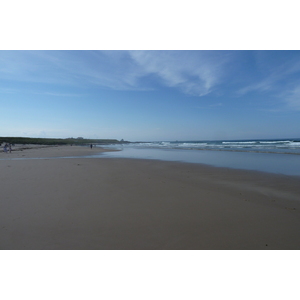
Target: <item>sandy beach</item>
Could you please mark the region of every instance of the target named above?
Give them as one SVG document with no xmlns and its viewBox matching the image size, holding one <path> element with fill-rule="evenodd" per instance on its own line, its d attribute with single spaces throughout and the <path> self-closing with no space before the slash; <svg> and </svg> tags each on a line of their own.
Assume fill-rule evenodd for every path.
<svg viewBox="0 0 300 300">
<path fill-rule="evenodd" d="M 65 156 L 81 156 L 99 153 L 102 149 L 73 146 L 62 146 L 30 149 L 19 151 L 14 151 L 10 154 L 0 153 L 1 172 L 0 177 L 0 249 L 31 249 L 38 250 L 47 249 L 86 250 L 143 249 L 171 250 L 173 249 L 206 250 L 221 249 L 300 249 L 300 178 L 296 177 L 212 167 L 198 164 L 115 158 L 57 158 Z M 21 160 L 10 160 L 10 158 L 29 158 Z"/>
</svg>

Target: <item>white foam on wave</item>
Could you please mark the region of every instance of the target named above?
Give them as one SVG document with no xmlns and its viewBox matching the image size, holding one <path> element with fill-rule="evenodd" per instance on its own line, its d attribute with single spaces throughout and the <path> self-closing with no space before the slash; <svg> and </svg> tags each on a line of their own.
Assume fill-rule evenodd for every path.
<svg viewBox="0 0 300 300">
<path fill-rule="evenodd" d="M 249 141 L 245 142 L 221 142 L 224 144 L 255 144 L 258 142 L 254 141 Z"/>
<path fill-rule="evenodd" d="M 278 153 L 278 152 L 283 153 L 284 150 L 286 150 L 288 154 L 290 150 L 294 153 L 298 153 L 300 149 L 300 140 L 297 139 L 293 140 L 283 140 L 268 140 L 230 141 L 175 141 L 170 142 L 168 141 L 161 141 L 141 143 L 136 143 L 131 145 L 140 148 L 150 148 L 171 149 L 194 150 L 207 150 L 246 151 L 253 151 L 257 152 L 264 151 Z"/>
<path fill-rule="evenodd" d="M 259 141 L 259 143 L 264 144 L 274 144 L 285 143 L 289 143 L 292 141 L 287 140 L 285 141 Z"/>
<path fill-rule="evenodd" d="M 208 144 L 206 143 L 184 143 L 182 144 L 178 144 L 179 147 L 196 147 L 205 146 Z"/>
<path fill-rule="evenodd" d="M 290 142 L 290 146 L 293 147 L 300 147 L 300 142 Z"/>
</svg>

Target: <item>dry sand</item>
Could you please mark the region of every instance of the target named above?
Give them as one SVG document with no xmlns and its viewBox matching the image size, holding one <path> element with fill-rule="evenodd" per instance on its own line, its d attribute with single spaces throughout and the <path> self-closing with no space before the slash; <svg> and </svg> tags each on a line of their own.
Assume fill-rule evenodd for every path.
<svg viewBox="0 0 300 300">
<path fill-rule="evenodd" d="M 0 249 L 168 249 L 300 249 L 300 178 L 296 177 L 267 174 L 258 172 L 226 169 L 194 164 L 113 158 L 72 158 L 52 159 L 55 157 L 85 155 L 100 152 L 99 148 L 93 150 L 83 147 L 67 146 L 17 151 L 10 154 L 0 153 L 0 158 L 23 158 L 40 157 L 45 159 L 7 160 L 0 160 Z"/>
<path fill-rule="evenodd" d="M 4 153 L 2 148 L 0 151 L 0 159 L 23 158 L 46 158 L 59 157 L 80 156 L 84 156 L 93 154 L 97 154 L 99 152 L 110 151 L 112 150 L 106 150 L 99 148 L 95 148 L 91 149 L 86 146 L 62 146 L 28 145 L 17 145 L 12 147 L 12 153 Z"/>
</svg>

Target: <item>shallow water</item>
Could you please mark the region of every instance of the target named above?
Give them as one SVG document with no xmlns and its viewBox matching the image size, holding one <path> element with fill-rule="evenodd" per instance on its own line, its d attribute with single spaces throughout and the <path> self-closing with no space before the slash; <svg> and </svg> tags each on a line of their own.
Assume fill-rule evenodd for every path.
<svg viewBox="0 0 300 300">
<path fill-rule="evenodd" d="M 102 154 L 93 157 L 124 158 L 149 159 L 155 159 L 167 161 L 175 161 L 193 163 L 198 163 L 210 165 L 217 167 L 224 167 L 238 169 L 253 170 L 272 173 L 297 176 L 300 176 L 300 156 L 298 155 L 287 154 L 265 153 L 240 152 L 228 151 L 191 150 L 169 149 L 140 148 L 127 146 L 119 149 L 122 151 L 100 153 Z"/>
</svg>

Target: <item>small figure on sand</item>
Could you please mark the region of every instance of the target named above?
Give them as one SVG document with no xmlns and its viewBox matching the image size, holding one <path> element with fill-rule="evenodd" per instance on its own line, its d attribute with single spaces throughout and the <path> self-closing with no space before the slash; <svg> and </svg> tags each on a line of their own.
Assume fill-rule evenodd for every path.
<svg viewBox="0 0 300 300">
<path fill-rule="evenodd" d="M 12 151 L 12 145 L 7 143 L 5 143 L 3 148 L 4 152 L 4 153 L 8 153 L 8 150 L 10 154 Z"/>
<path fill-rule="evenodd" d="M 93 147 L 93 145 L 91 143 L 90 146 L 91 150 Z"/>
</svg>

